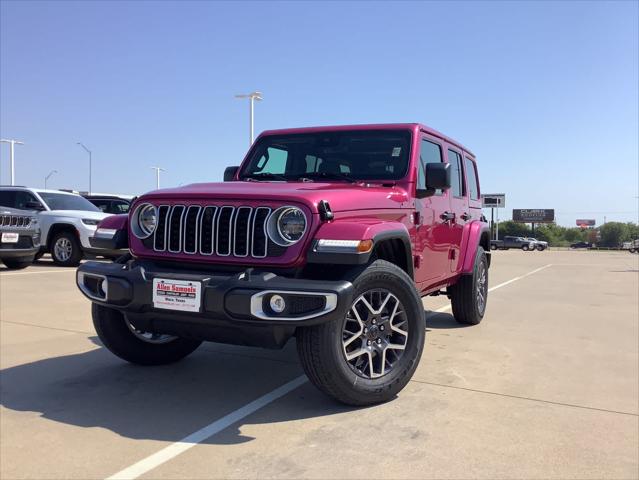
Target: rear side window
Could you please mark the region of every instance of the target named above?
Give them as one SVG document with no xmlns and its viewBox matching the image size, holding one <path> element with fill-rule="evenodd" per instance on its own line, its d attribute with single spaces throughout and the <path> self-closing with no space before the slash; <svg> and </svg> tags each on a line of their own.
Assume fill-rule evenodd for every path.
<svg viewBox="0 0 639 480">
<path fill-rule="evenodd" d="M 455 151 L 448 149 L 448 159 L 450 164 L 451 174 L 451 188 L 453 196 L 458 197 L 463 197 L 465 193 L 464 186 L 461 162 L 461 155 Z"/>
<path fill-rule="evenodd" d="M 417 188 L 422 190 L 426 188 L 426 181 L 425 174 L 426 164 L 431 163 L 442 163 L 442 152 L 441 147 L 437 144 L 424 139 L 421 140 L 420 157 L 420 162 L 418 174 L 418 183 Z M 443 192 L 438 189 L 435 194 L 440 196 Z"/>
<path fill-rule="evenodd" d="M 465 156 L 465 167 L 468 187 L 470 199 L 474 200 L 478 200 L 480 197 L 478 180 L 475 163 L 469 158 Z"/>
</svg>

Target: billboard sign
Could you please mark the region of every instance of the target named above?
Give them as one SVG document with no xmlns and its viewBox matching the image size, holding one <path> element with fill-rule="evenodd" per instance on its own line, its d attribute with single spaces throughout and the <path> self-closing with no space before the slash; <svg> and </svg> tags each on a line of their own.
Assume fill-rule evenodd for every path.
<svg viewBox="0 0 639 480">
<path fill-rule="evenodd" d="M 505 194 L 481 194 L 482 206 L 484 208 L 505 208 Z"/>
<path fill-rule="evenodd" d="M 513 209 L 513 213 L 512 218 L 514 222 L 529 223 L 554 223 L 554 209 Z"/>
<path fill-rule="evenodd" d="M 576 221 L 576 225 L 583 228 L 584 227 L 590 227 L 595 226 L 596 222 L 595 219 L 577 219 Z"/>
</svg>

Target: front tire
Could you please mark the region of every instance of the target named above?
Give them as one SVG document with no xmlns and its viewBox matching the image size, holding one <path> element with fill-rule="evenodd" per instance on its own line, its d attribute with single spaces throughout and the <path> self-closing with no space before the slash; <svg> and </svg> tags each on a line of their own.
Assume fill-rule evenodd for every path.
<svg viewBox="0 0 639 480">
<path fill-rule="evenodd" d="M 336 321 L 299 329 L 297 333 L 297 349 L 304 370 L 311 381 L 319 390 L 345 404 L 360 406 L 385 402 L 395 397 L 409 381 L 418 365 L 423 350 L 425 334 L 424 310 L 413 280 L 401 269 L 388 261 L 376 260 L 355 278 L 351 308 L 344 317 Z"/>
<path fill-rule="evenodd" d="M 488 264 L 487 257 L 483 248 L 478 246 L 475 259 L 473 273 L 472 275 L 462 275 L 454 286 L 450 287 L 450 292 L 453 314 L 456 321 L 461 324 L 476 325 L 482 321 L 486 309 L 488 290 Z"/>
<path fill-rule="evenodd" d="M 545 249 L 545 247 L 540 245 L 535 248 L 539 251 L 544 251 Z"/>
<path fill-rule="evenodd" d="M 78 266 L 83 257 L 81 246 L 77 238 L 73 233 L 64 231 L 55 235 L 51 243 L 50 253 L 55 264 L 60 266 L 73 267 Z"/>
<path fill-rule="evenodd" d="M 19 257 L 17 258 L 10 258 L 2 259 L 2 261 L 8 269 L 17 270 L 23 269 L 27 267 L 33 263 L 33 259 L 30 257 Z"/>
<path fill-rule="evenodd" d="M 95 329 L 104 346 L 117 356 L 131 363 L 142 365 L 162 365 L 177 362 L 191 353 L 198 348 L 201 342 L 172 336 L 140 331 L 127 321 L 122 313 L 116 310 L 93 303 L 92 308 L 92 316 Z"/>
<path fill-rule="evenodd" d="M 529 246 L 527 245 L 523 245 L 522 248 L 523 251 L 529 251 Z"/>
</svg>

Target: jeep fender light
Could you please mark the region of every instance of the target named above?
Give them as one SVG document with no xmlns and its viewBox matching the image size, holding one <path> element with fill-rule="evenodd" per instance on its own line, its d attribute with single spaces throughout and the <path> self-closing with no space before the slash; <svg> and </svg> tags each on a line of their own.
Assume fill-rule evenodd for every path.
<svg viewBox="0 0 639 480">
<path fill-rule="evenodd" d="M 373 240 L 344 240 L 320 239 L 317 242 L 314 250 L 317 252 L 334 253 L 351 253 L 360 254 L 369 253 L 373 247 Z"/>
</svg>

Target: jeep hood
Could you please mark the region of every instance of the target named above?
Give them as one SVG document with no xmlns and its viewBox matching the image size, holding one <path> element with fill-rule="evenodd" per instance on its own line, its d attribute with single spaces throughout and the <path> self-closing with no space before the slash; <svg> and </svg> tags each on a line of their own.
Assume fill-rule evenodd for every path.
<svg viewBox="0 0 639 480">
<path fill-rule="evenodd" d="M 396 209 L 408 207 L 409 196 L 407 191 L 400 186 L 382 186 L 378 184 L 347 183 L 293 182 L 264 182 L 236 181 L 220 183 L 200 183 L 172 189 L 165 189 L 149 192 L 139 199 L 151 200 L 156 199 L 182 199 L 186 200 L 205 199 L 215 200 L 219 199 L 238 200 L 245 200 L 255 202 L 262 200 L 289 202 L 298 202 L 306 204 L 313 212 L 317 212 L 317 204 L 322 200 L 328 201 L 333 212 L 375 209 Z"/>
<path fill-rule="evenodd" d="M 86 219 L 101 220 L 110 215 L 102 212 L 91 211 L 76 210 L 54 210 L 50 211 L 42 211 L 38 214 L 42 216 L 63 217 L 81 219 Z"/>
</svg>

